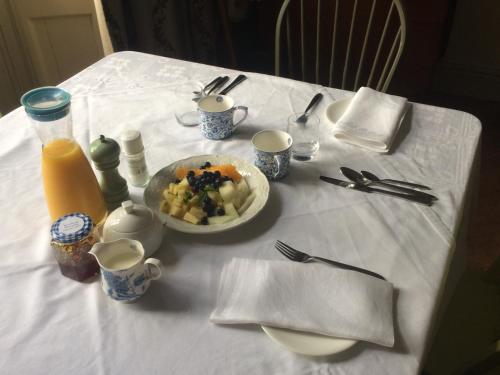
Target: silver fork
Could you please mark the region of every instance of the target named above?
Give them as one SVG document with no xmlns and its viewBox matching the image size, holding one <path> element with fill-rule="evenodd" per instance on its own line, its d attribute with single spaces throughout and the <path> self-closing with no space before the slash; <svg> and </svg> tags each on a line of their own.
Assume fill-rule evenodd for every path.
<svg viewBox="0 0 500 375">
<path fill-rule="evenodd" d="M 275 248 L 286 257 L 291 260 L 298 262 L 307 263 L 312 261 L 316 261 L 324 263 L 335 266 L 339 268 L 355 271 L 369 275 L 380 279 L 385 280 L 383 276 L 372 271 L 346 264 L 336 261 L 315 256 L 310 255 L 295 249 L 284 243 L 278 240 L 275 244 Z"/>
</svg>

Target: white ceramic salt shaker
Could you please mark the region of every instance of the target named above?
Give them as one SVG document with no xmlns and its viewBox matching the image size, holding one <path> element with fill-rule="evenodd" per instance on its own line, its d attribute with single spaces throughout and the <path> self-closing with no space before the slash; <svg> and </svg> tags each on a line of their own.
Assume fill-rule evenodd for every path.
<svg viewBox="0 0 500 375">
<path fill-rule="evenodd" d="M 127 162 L 128 170 L 128 177 L 131 184 L 135 186 L 141 187 L 146 185 L 150 178 L 145 160 L 144 152 L 144 148 L 140 131 L 135 130 L 126 130 L 122 132 L 121 137 L 122 148 Z"/>
</svg>

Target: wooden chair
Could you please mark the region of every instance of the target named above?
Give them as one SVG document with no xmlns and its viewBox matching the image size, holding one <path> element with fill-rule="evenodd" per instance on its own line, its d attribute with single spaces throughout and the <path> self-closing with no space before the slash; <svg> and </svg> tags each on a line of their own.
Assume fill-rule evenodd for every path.
<svg viewBox="0 0 500 375">
<path fill-rule="evenodd" d="M 275 74 L 334 87 L 356 91 L 361 86 L 368 86 L 383 92 L 387 90 L 403 51 L 407 30 L 405 15 L 401 0 L 284 0 L 277 19 L 275 35 Z M 280 61 L 281 54 L 288 56 L 287 63 Z"/>
</svg>

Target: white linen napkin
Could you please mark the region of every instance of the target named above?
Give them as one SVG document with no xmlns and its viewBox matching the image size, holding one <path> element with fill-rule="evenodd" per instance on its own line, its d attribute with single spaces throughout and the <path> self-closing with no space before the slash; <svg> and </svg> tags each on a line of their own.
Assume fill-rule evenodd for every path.
<svg viewBox="0 0 500 375">
<path fill-rule="evenodd" d="M 407 109 L 407 99 L 402 97 L 382 93 L 367 87 L 361 87 L 351 101 L 347 109 L 336 123 L 334 129 L 334 136 L 341 141 L 369 149 L 373 151 L 383 153 L 388 152 L 395 136 L 400 126 L 401 120 Z"/>
<path fill-rule="evenodd" d="M 389 282 L 356 272 L 339 269 L 319 263 L 302 264 L 289 261 L 272 261 L 235 258 L 224 265 L 221 276 L 216 306 L 210 317 L 211 321 L 218 324 L 242 324 L 253 323 L 344 338 L 367 341 L 389 347 L 394 345 L 394 336 L 392 310 L 393 287 Z"/>
</svg>

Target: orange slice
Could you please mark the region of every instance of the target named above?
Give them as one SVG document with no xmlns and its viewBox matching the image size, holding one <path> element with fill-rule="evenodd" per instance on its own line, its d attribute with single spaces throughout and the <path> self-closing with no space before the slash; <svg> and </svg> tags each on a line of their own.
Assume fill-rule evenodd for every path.
<svg viewBox="0 0 500 375">
<path fill-rule="evenodd" d="M 234 181 L 239 181 L 242 177 L 236 169 L 235 165 L 229 164 L 222 165 L 213 165 L 205 169 L 199 169 L 184 167 L 178 167 L 175 172 L 176 179 L 182 180 L 187 174 L 190 170 L 194 171 L 196 176 L 201 175 L 205 171 L 209 171 L 213 172 L 218 171 L 220 172 L 222 176 L 226 176 L 230 177 Z"/>
</svg>

